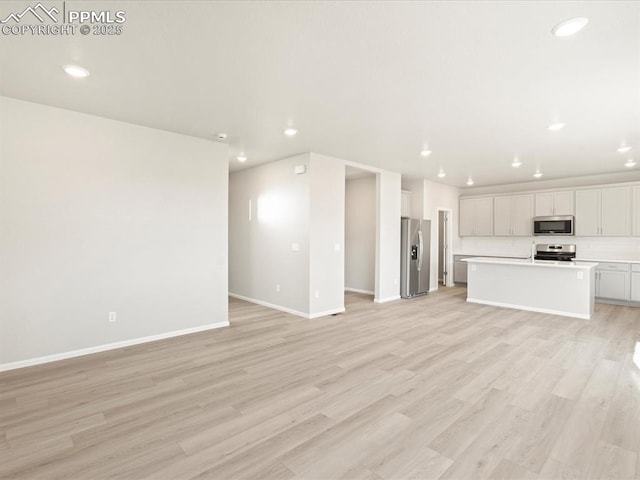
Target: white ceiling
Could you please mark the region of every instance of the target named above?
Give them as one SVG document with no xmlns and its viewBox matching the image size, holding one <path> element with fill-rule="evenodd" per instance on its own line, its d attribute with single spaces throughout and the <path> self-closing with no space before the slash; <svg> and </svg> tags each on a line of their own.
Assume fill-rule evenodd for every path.
<svg viewBox="0 0 640 480">
<path fill-rule="evenodd" d="M 530 181 L 537 166 L 547 179 L 625 171 L 626 156 L 615 152 L 622 141 L 629 143 L 640 169 L 640 1 L 566 2 L 510 1 L 412 2 L 184 2 L 79 2 L 67 0 L 65 8 L 125 10 L 127 19 L 122 36 L 1 37 L 0 41 L 0 94 L 213 140 L 216 132 L 226 132 L 233 157 L 242 149 L 250 159 L 243 166 L 230 158 L 231 169 L 245 168 L 307 151 L 311 151 L 462 187 L 470 174 L 478 186 Z M 586 28 L 573 37 L 558 38 L 549 33 L 554 24 L 577 15 L 590 18 Z M 61 64 L 76 63 L 92 71 L 89 78 L 75 81 L 62 73 Z M 0 17 L 27 6 L 29 2 L 0 2 Z M 545 127 L 556 118 L 568 124 L 561 132 L 551 133 Z M 281 131 L 290 123 L 300 130 L 295 138 L 286 138 Z M 418 154 L 426 141 L 433 152 L 426 160 Z M 509 166 L 516 153 L 524 164 L 517 170 Z M 448 174 L 442 181 L 435 176 L 441 166 Z M 46 7 L 63 3 L 43 0 Z"/>
</svg>

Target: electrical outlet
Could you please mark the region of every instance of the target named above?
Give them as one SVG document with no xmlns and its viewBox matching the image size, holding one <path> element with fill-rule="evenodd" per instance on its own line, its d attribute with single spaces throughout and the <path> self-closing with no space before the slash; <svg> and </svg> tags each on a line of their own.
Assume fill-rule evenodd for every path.
<svg viewBox="0 0 640 480">
<path fill-rule="evenodd" d="M 320 296 L 320 294 L 319 290 L 316 290 L 315 293 L 315 295 L 314 295 L 317 300 Z"/>
<path fill-rule="evenodd" d="M 109 317 L 108 315 L 109 322 L 116 322 L 117 318 L 116 317 L 116 312 L 109 312 Z"/>
<path fill-rule="evenodd" d="M 300 249 L 300 247 L 298 243 L 292 243 L 291 246 L 291 251 L 299 251 Z"/>
<path fill-rule="evenodd" d="M 276 284 L 276 292 L 280 292 L 280 284 Z"/>
</svg>

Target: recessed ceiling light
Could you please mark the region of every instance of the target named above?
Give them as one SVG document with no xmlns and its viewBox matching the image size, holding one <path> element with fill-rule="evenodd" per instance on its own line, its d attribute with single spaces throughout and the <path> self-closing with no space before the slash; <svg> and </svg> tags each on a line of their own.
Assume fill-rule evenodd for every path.
<svg viewBox="0 0 640 480">
<path fill-rule="evenodd" d="M 294 128 L 290 127 L 284 130 L 284 134 L 290 137 L 292 137 L 296 135 L 298 131 Z"/>
<path fill-rule="evenodd" d="M 632 147 L 624 145 L 617 149 L 617 152 L 622 153 L 626 153 L 630 151 Z"/>
<path fill-rule="evenodd" d="M 511 167 L 517 168 L 521 166 L 522 164 L 518 157 L 514 157 L 514 158 L 511 165 L 513 166 Z"/>
<path fill-rule="evenodd" d="M 85 78 L 89 76 L 90 72 L 84 68 L 76 65 L 64 65 L 62 68 L 68 75 L 77 78 Z"/>
<path fill-rule="evenodd" d="M 447 175 L 446 174 L 441 168 L 439 172 L 437 175 L 439 178 L 443 178 Z"/>
<path fill-rule="evenodd" d="M 422 150 L 421 149 L 420 155 L 424 157 L 428 157 L 432 152 L 432 151 L 426 148 Z"/>
<path fill-rule="evenodd" d="M 552 28 L 552 33 L 557 36 L 562 37 L 570 36 L 576 33 L 586 26 L 589 20 L 585 17 L 577 17 L 570 19 L 566 20 L 558 24 Z"/>
<path fill-rule="evenodd" d="M 474 182 L 472 178 L 469 178 L 466 183 L 466 185 L 470 186 L 474 185 Z"/>
<path fill-rule="evenodd" d="M 246 162 L 247 158 L 245 154 L 243 153 L 241 153 L 236 157 L 239 162 L 242 162 L 240 163 Z"/>
<path fill-rule="evenodd" d="M 565 127 L 566 124 L 562 122 L 554 122 L 548 126 L 548 130 L 553 131 L 558 131 Z"/>
<path fill-rule="evenodd" d="M 632 159 L 631 158 L 627 160 L 627 161 L 624 165 L 625 167 L 630 168 L 634 167 L 636 164 L 636 162 Z"/>
<path fill-rule="evenodd" d="M 541 178 L 543 175 L 538 169 L 534 174 L 533 176 L 536 178 Z"/>
<path fill-rule="evenodd" d="M 226 133 L 218 133 L 216 136 L 218 140 L 226 140 L 228 136 L 227 135 Z"/>
</svg>

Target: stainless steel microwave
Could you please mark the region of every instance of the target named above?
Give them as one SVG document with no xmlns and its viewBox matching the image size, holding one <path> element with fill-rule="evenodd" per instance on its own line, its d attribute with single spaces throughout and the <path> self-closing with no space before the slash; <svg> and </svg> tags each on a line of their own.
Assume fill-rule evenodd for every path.
<svg viewBox="0 0 640 480">
<path fill-rule="evenodd" d="M 534 217 L 534 235 L 547 236 L 559 235 L 566 236 L 574 235 L 574 216 L 570 216 L 546 216 Z"/>
</svg>

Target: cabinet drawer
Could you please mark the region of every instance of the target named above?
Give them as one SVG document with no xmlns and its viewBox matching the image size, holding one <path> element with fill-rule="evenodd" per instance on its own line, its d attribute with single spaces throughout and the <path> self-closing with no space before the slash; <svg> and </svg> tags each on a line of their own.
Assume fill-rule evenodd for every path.
<svg viewBox="0 0 640 480">
<path fill-rule="evenodd" d="M 640 264 L 631 264 L 632 272 L 640 272 Z"/>
<path fill-rule="evenodd" d="M 631 265 L 627 263 L 600 262 L 595 269 L 600 270 L 627 271 L 625 272 L 631 271 Z"/>
</svg>

